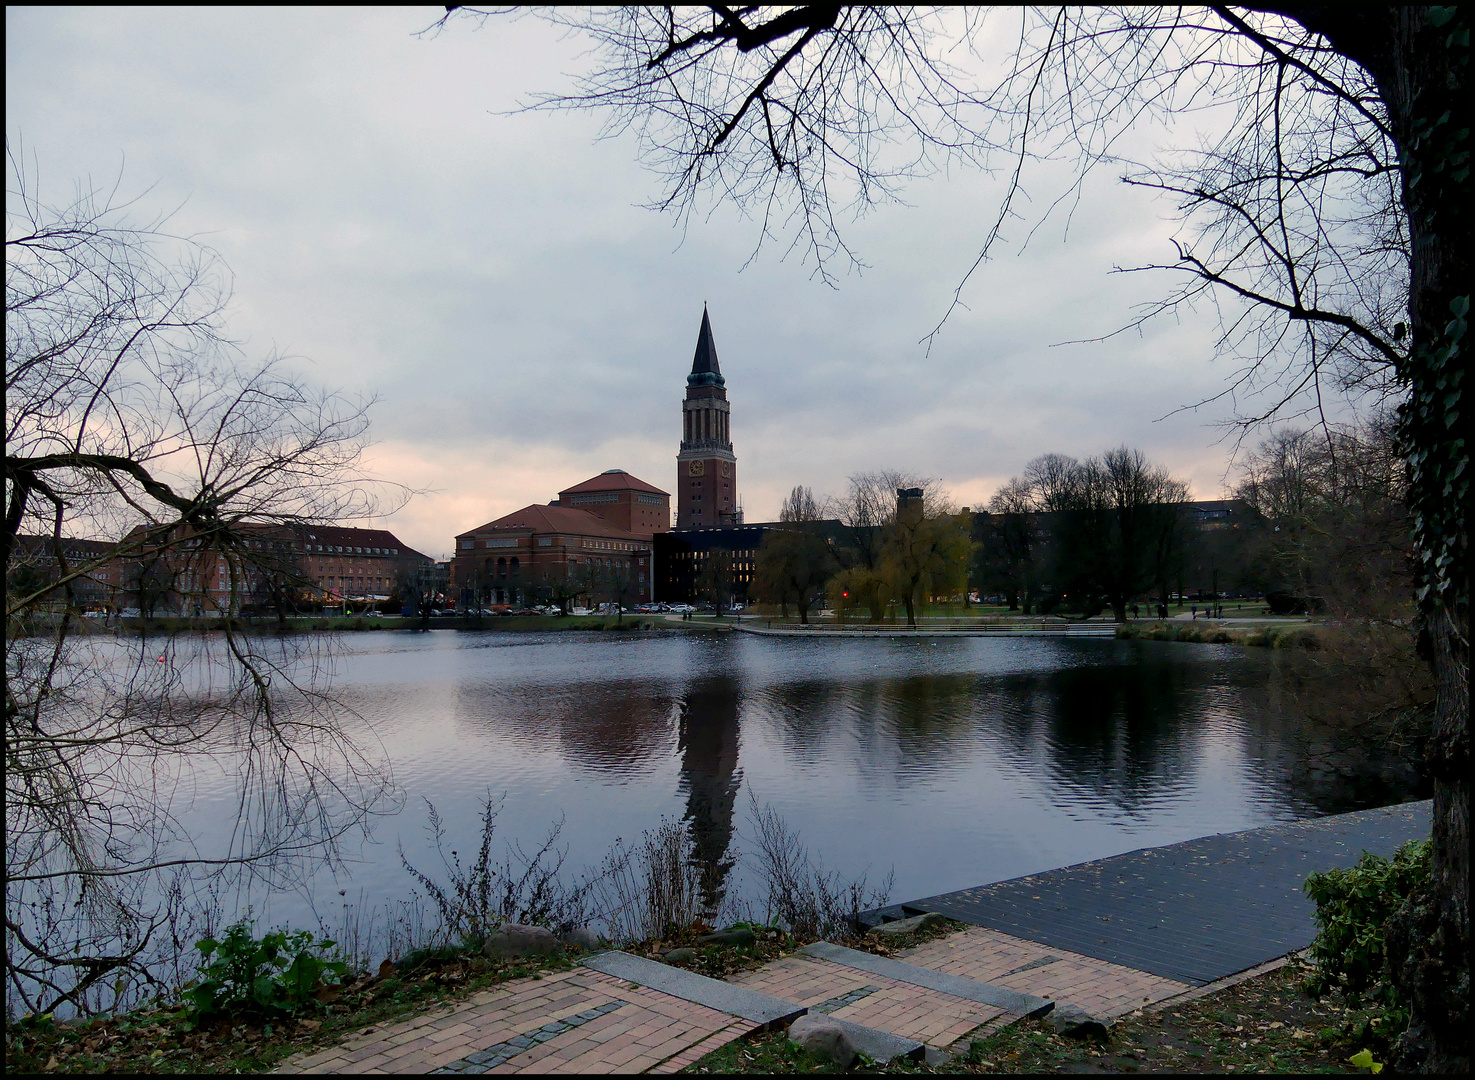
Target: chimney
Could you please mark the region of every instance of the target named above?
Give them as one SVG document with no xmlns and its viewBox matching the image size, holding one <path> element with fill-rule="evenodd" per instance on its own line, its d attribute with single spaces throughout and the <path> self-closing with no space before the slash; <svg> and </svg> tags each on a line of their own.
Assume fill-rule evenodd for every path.
<svg viewBox="0 0 1475 1080">
<path fill-rule="evenodd" d="M 898 522 L 915 524 L 923 519 L 923 488 L 898 488 L 896 492 L 897 496 L 897 506 L 896 515 Z"/>
</svg>

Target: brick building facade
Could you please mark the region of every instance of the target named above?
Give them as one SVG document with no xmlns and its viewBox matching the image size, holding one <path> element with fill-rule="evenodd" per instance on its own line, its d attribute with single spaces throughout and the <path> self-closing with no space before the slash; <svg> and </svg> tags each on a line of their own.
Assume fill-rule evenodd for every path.
<svg viewBox="0 0 1475 1080">
<path fill-rule="evenodd" d="M 613 469 L 559 492 L 559 497 L 553 505 L 585 510 L 607 520 L 630 533 L 647 537 L 670 530 L 670 495 L 622 470 Z"/>
<path fill-rule="evenodd" d="M 462 608 L 492 604 L 556 603 L 561 607 L 605 601 L 628 604 L 649 602 L 653 595 L 652 538 L 670 530 L 670 495 L 622 470 L 611 470 L 559 492 L 559 498 L 548 505 L 533 504 L 456 536 L 449 583 Z"/>
<path fill-rule="evenodd" d="M 105 611 L 117 608 L 123 583 L 123 565 L 112 556 L 117 545 L 103 541 L 19 534 L 14 539 L 6 569 L 8 593 L 17 596 L 30 595 L 49 583 L 60 582 L 64 575 L 70 579 L 64 584 L 59 584 L 40 599 L 43 605 L 72 607 L 85 611 Z"/>
<path fill-rule="evenodd" d="M 143 615 L 216 615 L 268 608 L 286 611 L 314 610 L 346 603 L 367 606 L 391 600 L 433 560 L 405 545 L 390 531 L 326 525 L 287 525 L 247 522 L 233 525 L 230 551 L 206 538 L 177 533 L 162 543 L 146 543 L 147 527 L 137 527 L 121 544 L 135 551 L 120 558 L 123 608 L 136 609 Z"/>
</svg>

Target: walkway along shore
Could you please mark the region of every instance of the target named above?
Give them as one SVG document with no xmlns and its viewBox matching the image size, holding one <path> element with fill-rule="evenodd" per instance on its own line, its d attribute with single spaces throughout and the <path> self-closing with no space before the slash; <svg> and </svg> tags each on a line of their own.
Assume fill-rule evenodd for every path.
<svg viewBox="0 0 1475 1080">
<path fill-rule="evenodd" d="M 868 637 L 1033 637 L 1112 638 L 1116 636 L 1116 623 L 1070 623 L 1041 621 L 993 623 L 927 624 L 915 626 L 861 623 L 817 623 L 801 624 L 769 621 L 762 625 L 752 622 L 734 624 L 735 630 L 760 636 L 789 637 Z"/>
<path fill-rule="evenodd" d="M 1105 1018 L 1200 997 L 1273 968 L 1313 941 L 1312 905 L 1300 891 L 1307 874 L 1354 863 L 1365 849 L 1386 857 L 1405 841 L 1428 836 L 1431 804 L 1427 801 L 1186 841 L 880 909 L 867 915 L 875 924 L 934 911 L 968 924 L 964 929 L 882 958 L 822 941 L 724 982 L 613 949 L 588 957 L 575 969 L 505 983 L 446 1009 L 367 1029 L 339 1046 L 290 1059 L 278 1072 L 441 1073 L 586 1073 L 675 1072 L 728 1043 L 817 1011 L 846 1023 L 858 1048 L 878 1062 L 901 1056 L 939 1061 L 999 1027 L 1068 1003 Z"/>
</svg>

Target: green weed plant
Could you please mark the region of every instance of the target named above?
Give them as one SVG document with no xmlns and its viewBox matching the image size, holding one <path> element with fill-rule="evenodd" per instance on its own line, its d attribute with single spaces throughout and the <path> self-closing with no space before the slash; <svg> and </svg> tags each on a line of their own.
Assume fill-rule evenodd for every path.
<svg viewBox="0 0 1475 1080">
<path fill-rule="evenodd" d="M 318 1006 L 320 996 L 331 996 L 331 989 L 349 974 L 348 965 L 331 954 L 337 943 L 327 939 L 315 940 L 311 931 L 269 931 L 258 940 L 253 935 L 254 920 L 244 919 L 228 928 L 220 941 L 208 937 L 196 943 L 203 960 L 200 976 L 183 994 L 187 1021 L 192 1028 L 214 1019 L 244 1017 L 267 1019 L 295 1015 Z"/>
</svg>

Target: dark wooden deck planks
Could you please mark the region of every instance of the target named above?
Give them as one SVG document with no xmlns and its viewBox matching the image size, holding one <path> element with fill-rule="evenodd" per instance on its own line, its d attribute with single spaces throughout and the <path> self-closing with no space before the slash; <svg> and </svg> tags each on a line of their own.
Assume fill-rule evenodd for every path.
<svg viewBox="0 0 1475 1080">
<path fill-rule="evenodd" d="M 1165 847 L 1150 848 L 1026 877 L 900 904 L 907 912 L 935 911 L 968 923 L 1188 983 L 1204 984 L 1308 946 L 1315 935 L 1314 906 L 1301 890 L 1308 874 L 1355 863 L 1365 849 L 1387 857 L 1403 842 L 1429 836 L 1431 804 L 1427 801 L 1201 838 Z"/>
</svg>

